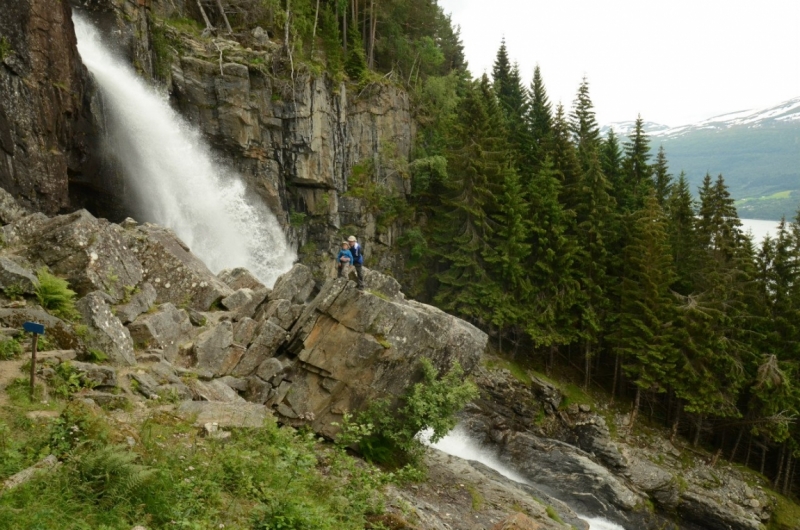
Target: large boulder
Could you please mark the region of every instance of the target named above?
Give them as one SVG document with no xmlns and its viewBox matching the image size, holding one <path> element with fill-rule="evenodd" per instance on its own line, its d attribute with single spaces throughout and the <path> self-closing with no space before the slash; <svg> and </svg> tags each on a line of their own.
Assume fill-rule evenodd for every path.
<svg viewBox="0 0 800 530">
<path fill-rule="evenodd" d="M 24 323 L 28 321 L 39 323 L 45 325 L 45 336 L 58 347 L 65 350 L 73 350 L 79 347 L 80 343 L 80 339 L 73 328 L 70 324 L 40 309 L 26 308 L 2 308 L 0 311 L 0 324 L 6 327 L 21 329 Z"/>
<path fill-rule="evenodd" d="M 182 342 L 190 340 L 194 333 L 194 328 L 186 311 L 176 308 L 172 303 L 165 303 L 160 306 L 157 311 L 140 316 L 133 323 L 129 324 L 128 328 L 136 346 L 141 349 L 154 348 L 162 349 L 165 356 L 170 359 L 176 355 Z"/>
<path fill-rule="evenodd" d="M 144 282 L 138 291 L 133 294 L 128 302 L 115 307 L 115 313 L 123 324 L 127 324 L 133 321 L 140 315 L 148 311 L 155 302 L 157 298 L 157 294 L 153 286 L 149 282 Z"/>
<path fill-rule="evenodd" d="M 293 266 L 291 270 L 281 276 L 277 279 L 269 296 L 269 300 L 277 300 L 282 299 L 291 301 L 292 303 L 301 304 L 306 302 L 314 290 L 315 284 L 311 268 L 299 263 Z"/>
<path fill-rule="evenodd" d="M 37 278 L 30 269 L 21 265 L 8 257 L 0 256 L 0 289 L 18 289 L 20 293 L 33 294 L 39 283 Z"/>
<path fill-rule="evenodd" d="M 81 314 L 88 330 L 83 338 L 87 348 L 95 348 L 106 354 L 110 363 L 119 366 L 132 366 L 136 364 L 132 339 L 130 333 L 112 313 L 103 292 L 92 292 L 77 302 L 76 307 Z"/>
<path fill-rule="evenodd" d="M 205 311 L 224 298 L 230 296 L 234 291 L 214 275 L 199 258 L 192 254 L 188 246 L 170 229 L 147 223 L 125 231 L 128 243 L 141 261 L 144 271 L 144 278 L 154 286 L 157 292 L 157 303 L 169 302 L 179 306 L 184 306 L 201 311 Z"/>
<path fill-rule="evenodd" d="M 103 219 L 98 219 L 84 209 L 67 215 L 60 215 L 49 219 L 36 216 L 24 217 L 3 228 L 7 242 L 25 245 L 24 256 L 33 263 L 47 265 L 54 273 L 65 277 L 76 292 L 81 295 L 94 291 L 104 291 L 115 301 L 125 298 L 126 290 L 138 285 L 142 278 L 142 266 L 134 253 L 125 245 L 122 228 Z"/>
<path fill-rule="evenodd" d="M 196 358 L 196 368 L 201 371 L 210 373 L 217 377 L 229 374 L 245 353 L 245 348 L 233 343 L 233 327 L 230 321 L 224 321 L 199 335 L 196 339 L 194 345 L 194 354 Z"/>
<path fill-rule="evenodd" d="M 255 291 L 265 288 L 265 287 L 250 271 L 244 268 L 235 268 L 233 269 L 226 269 L 222 271 L 217 275 L 220 280 L 234 290 L 237 290 L 245 288 Z"/>
<path fill-rule="evenodd" d="M 270 400 L 277 412 L 287 420 L 310 421 L 317 431 L 327 435 L 335 435 L 334 422 L 339 422 L 344 412 L 360 410 L 380 398 L 398 399 L 422 375 L 418 363 L 423 357 L 429 359 L 438 370 L 449 370 L 457 361 L 469 373 L 476 365 L 489 340 L 486 334 L 466 322 L 427 305 L 357 290 L 355 284 L 344 279 L 329 280 L 313 301 L 308 305 L 291 330 L 289 344 L 278 347 L 277 354 L 283 352 L 292 358 L 291 377 L 286 377 L 280 384 L 290 386 L 282 392 L 276 391 Z M 279 279 L 272 293 L 278 292 L 283 279 Z M 254 370 L 266 359 L 262 356 L 258 364 L 252 359 Z M 248 375 L 238 368 L 234 375 Z"/>
</svg>

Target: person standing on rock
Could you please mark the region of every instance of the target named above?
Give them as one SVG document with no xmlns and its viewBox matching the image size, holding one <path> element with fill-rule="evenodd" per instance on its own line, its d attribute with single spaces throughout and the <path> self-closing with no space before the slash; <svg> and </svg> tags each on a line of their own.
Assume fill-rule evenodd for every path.
<svg viewBox="0 0 800 530">
<path fill-rule="evenodd" d="M 355 236 L 351 235 L 348 239 L 349 247 L 353 257 L 352 263 L 356 270 L 357 276 L 357 284 L 359 290 L 364 290 L 363 273 L 363 250 L 357 241 Z"/>
<path fill-rule="evenodd" d="M 348 271 L 347 267 L 353 262 L 353 256 L 350 250 L 349 244 L 347 241 L 343 241 L 339 252 L 336 259 L 338 268 L 338 272 L 337 277 L 346 277 Z"/>
</svg>

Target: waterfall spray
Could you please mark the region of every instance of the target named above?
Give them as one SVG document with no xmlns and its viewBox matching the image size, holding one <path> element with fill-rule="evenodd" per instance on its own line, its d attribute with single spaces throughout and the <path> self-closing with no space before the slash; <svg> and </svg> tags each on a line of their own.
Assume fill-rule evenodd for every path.
<svg viewBox="0 0 800 530">
<path fill-rule="evenodd" d="M 96 29 L 79 15 L 74 15 L 79 54 L 100 88 L 107 118 L 105 145 L 109 155 L 122 167 L 126 185 L 132 196 L 130 204 L 139 220 L 152 222 L 171 228 L 215 274 L 225 268 L 246 267 L 268 286 L 272 286 L 277 277 L 291 267 L 295 257 L 274 215 L 256 198 L 248 198 L 244 183 L 237 173 L 212 159 L 209 148 L 198 131 L 172 109 L 165 98 L 148 85 L 122 60 L 114 55 L 103 43 Z"/>
</svg>

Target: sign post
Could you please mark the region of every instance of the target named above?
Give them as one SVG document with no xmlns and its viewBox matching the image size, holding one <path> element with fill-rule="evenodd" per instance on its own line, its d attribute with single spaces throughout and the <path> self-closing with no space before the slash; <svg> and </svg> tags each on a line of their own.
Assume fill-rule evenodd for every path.
<svg viewBox="0 0 800 530">
<path fill-rule="evenodd" d="M 38 339 L 40 335 L 44 335 L 45 331 L 44 325 L 32 322 L 25 322 L 23 325 L 23 329 L 28 332 L 32 333 L 32 352 L 30 378 L 30 398 L 32 401 L 34 397 L 36 366 L 36 358 L 38 343 Z"/>
</svg>

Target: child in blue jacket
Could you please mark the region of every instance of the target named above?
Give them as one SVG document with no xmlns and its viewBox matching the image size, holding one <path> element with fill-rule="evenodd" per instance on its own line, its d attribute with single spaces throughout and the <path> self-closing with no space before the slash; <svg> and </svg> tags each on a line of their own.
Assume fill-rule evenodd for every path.
<svg viewBox="0 0 800 530">
<path fill-rule="evenodd" d="M 345 276 L 346 269 L 344 268 L 352 263 L 353 259 L 352 253 L 349 249 L 349 243 L 346 241 L 344 241 L 338 254 L 336 259 L 338 267 L 338 277 L 342 277 Z"/>
</svg>

